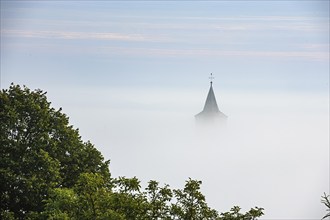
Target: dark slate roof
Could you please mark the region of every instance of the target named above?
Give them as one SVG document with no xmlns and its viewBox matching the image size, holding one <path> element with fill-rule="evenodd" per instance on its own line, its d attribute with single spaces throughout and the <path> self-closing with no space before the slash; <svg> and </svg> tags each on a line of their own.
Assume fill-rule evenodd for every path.
<svg viewBox="0 0 330 220">
<path fill-rule="evenodd" d="M 194 117 L 199 118 L 213 118 L 222 117 L 227 118 L 227 116 L 220 111 L 217 104 L 213 89 L 212 85 L 212 81 L 210 87 L 206 101 L 202 112 L 201 112 Z"/>
</svg>

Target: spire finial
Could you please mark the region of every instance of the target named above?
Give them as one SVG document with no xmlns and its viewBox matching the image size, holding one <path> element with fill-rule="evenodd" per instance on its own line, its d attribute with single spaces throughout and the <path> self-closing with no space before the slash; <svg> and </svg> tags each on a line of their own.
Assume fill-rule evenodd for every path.
<svg viewBox="0 0 330 220">
<path fill-rule="evenodd" d="M 213 78 L 214 80 L 213 73 L 211 73 L 209 79 L 210 79 L 210 83 L 212 86 L 213 80 L 212 82 Z"/>
</svg>

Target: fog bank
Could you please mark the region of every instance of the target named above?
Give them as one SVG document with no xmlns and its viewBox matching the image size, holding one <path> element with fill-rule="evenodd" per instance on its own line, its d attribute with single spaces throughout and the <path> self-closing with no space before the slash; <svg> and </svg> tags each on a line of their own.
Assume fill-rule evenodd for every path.
<svg viewBox="0 0 330 220">
<path fill-rule="evenodd" d="M 222 96 L 217 96 L 219 107 L 229 117 L 225 128 L 204 130 L 196 126 L 193 116 L 201 111 L 205 100 L 204 94 L 200 94 L 196 91 L 176 91 L 172 92 L 158 91 L 106 91 L 97 99 L 91 99 L 91 105 L 87 108 L 83 100 L 76 99 L 74 105 L 63 106 L 64 111 L 71 117 L 71 123 L 79 128 L 84 140 L 91 140 L 107 159 L 111 160 L 110 170 L 113 176 L 139 177 L 143 186 L 151 179 L 170 184 L 171 188 L 181 188 L 189 177 L 203 181 L 202 189 L 210 206 L 220 211 L 226 211 L 236 204 L 246 210 L 257 205 L 266 209 L 264 219 L 294 219 L 321 218 L 325 208 L 320 202 L 320 196 L 329 188 L 329 108 L 327 95 L 317 94 L 281 94 L 277 93 L 259 94 L 232 93 L 223 91 Z M 95 96 L 91 94 L 85 94 L 84 99 Z M 78 108 L 80 103 L 85 108 Z M 75 110 L 69 106 L 76 106 Z"/>
</svg>

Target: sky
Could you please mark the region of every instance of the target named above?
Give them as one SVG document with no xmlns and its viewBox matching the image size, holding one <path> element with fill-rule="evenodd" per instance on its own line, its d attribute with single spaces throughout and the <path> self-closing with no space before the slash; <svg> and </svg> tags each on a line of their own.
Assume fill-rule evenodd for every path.
<svg viewBox="0 0 330 220">
<path fill-rule="evenodd" d="M 329 191 L 329 1 L 317 1 L 92 1 L 1 1 L 1 67 L 0 87 L 5 90 L 12 83 L 44 90 L 55 108 L 61 107 L 70 118 L 70 123 L 79 129 L 84 141 L 90 140 L 111 163 L 110 168 L 113 176 L 139 177 L 144 187 L 151 178 L 169 184 L 173 188 L 182 188 L 188 177 L 203 180 L 202 190 L 210 206 L 220 211 L 226 211 L 238 204 L 245 210 L 255 206 L 265 207 L 265 216 L 261 219 L 320 219 L 326 211 L 320 201 L 322 193 Z M 228 116 L 227 128 L 223 130 L 201 131 L 195 125 L 194 116 L 202 110 L 209 87 L 209 76 L 212 71 L 214 77 L 213 86 L 220 110 Z"/>
</svg>

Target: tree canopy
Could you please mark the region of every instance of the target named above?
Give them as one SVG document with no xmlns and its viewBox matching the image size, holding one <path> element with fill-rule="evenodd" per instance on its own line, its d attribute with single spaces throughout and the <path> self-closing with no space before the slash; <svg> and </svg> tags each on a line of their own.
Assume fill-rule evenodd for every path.
<svg viewBox="0 0 330 220">
<path fill-rule="evenodd" d="M 228 212 L 221 213 L 209 207 L 200 189 L 202 182 L 188 178 L 183 189 L 171 189 L 169 185 L 160 186 L 157 181 L 151 180 L 145 189 L 141 189 L 140 181 L 135 177 L 131 178 L 121 177 L 112 179 L 109 169 L 109 161 L 105 161 L 101 153 L 89 142 L 83 142 L 78 130 L 69 125 L 69 118 L 60 110 L 55 110 L 47 100 L 46 93 L 40 90 L 32 91 L 26 87 L 12 84 L 8 89 L 4 89 L 0 93 L 0 219 L 78 219 L 152 220 L 159 219 L 202 220 L 252 220 L 263 215 L 263 209 L 256 207 L 245 213 L 240 213 L 240 208 L 236 206 Z"/>
<path fill-rule="evenodd" d="M 18 218 L 25 216 L 27 212 L 32 211 L 41 212 L 44 207 L 43 200 L 47 199 L 49 194 L 49 190 L 53 188 L 71 187 L 75 184 L 82 173 L 88 172 L 99 173 L 110 178 L 110 173 L 108 167 L 109 161 L 105 161 L 100 152 L 89 142 L 84 143 L 79 135 L 78 130 L 69 125 L 69 118 L 59 110 L 52 108 L 46 97 L 46 93 L 40 90 L 32 91 L 26 87 L 21 88 L 19 85 L 12 84 L 8 90 L 1 91 L 0 98 L 0 142 L 1 144 L 0 155 L 1 210 L 12 210 Z"/>
</svg>

